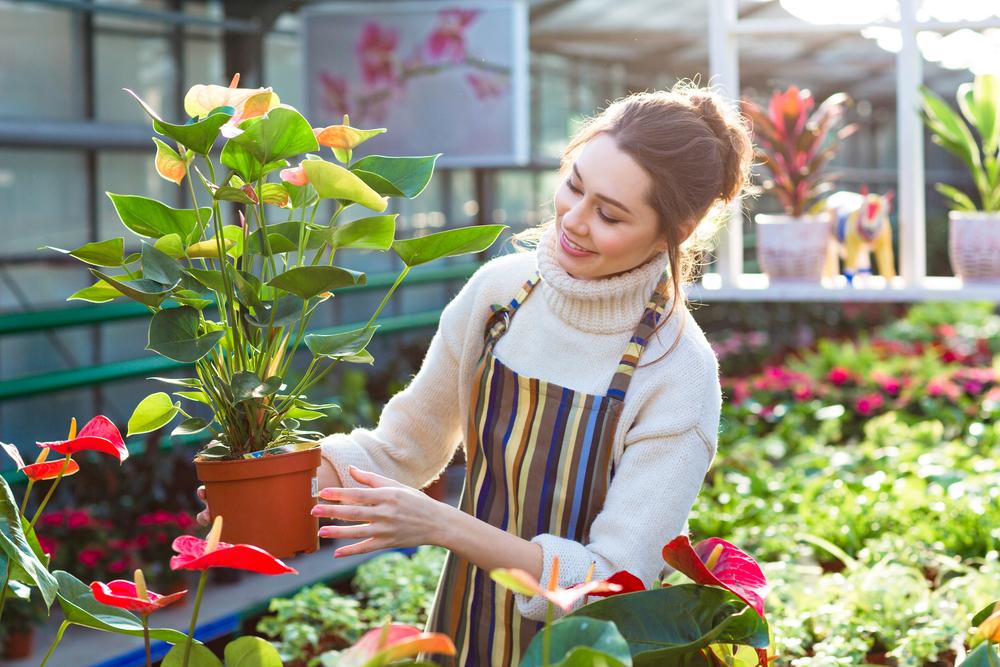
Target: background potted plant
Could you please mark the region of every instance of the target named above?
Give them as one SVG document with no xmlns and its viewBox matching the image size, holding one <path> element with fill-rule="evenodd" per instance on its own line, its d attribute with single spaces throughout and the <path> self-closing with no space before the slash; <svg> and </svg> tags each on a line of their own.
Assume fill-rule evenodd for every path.
<svg viewBox="0 0 1000 667">
<path fill-rule="evenodd" d="M 992 74 L 976 75 L 973 83 L 962 84 L 957 90 L 957 101 L 961 114 L 955 112 L 942 98 L 925 86 L 921 88 L 922 119 L 932 132 L 933 141 L 958 157 L 969 170 L 979 196 L 979 207 L 970 196 L 953 186 L 942 183 L 935 184 L 935 188 L 946 197 L 952 210 L 949 214 L 949 256 L 954 272 L 967 281 L 995 281 L 1000 279 L 1000 78 Z M 979 136 L 978 143 L 973 134 L 973 128 Z"/>
<path fill-rule="evenodd" d="M 151 432 L 168 425 L 179 413 L 186 418 L 172 433 L 179 436 L 210 432 L 213 440 L 195 459 L 200 480 L 204 481 L 212 516 L 225 515 L 225 542 L 254 544 L 281 558 L 318 549 L 318 521 L 308 513 L 315 502 L 320 433 L 302 428 L 302 423 L 323 416 L 322 410 L 333 406 L 310 403 L 305 394 L 340 362 L 372 363 L 365 349 L 376 328 L 375 319 L 411 268 L 439 258 L 486 250 L 504 227 L 497 225 L 455 229 L 406 240 L 395 240 L 395 215 L 374 215 L 341 223 L 341 214 L 352 206 L 383 214 L 390 197 L 415 198 L 430 181 L 437 156 L 411 157 L 370 156 L 352 162 L 352 149 L 385 129 L 359 130 L 347 124 L 315 129 L 296 109 L 281 104 L 271 89 L 237 89 L 238 75 L 230 87 L 195 85 L 185 97 L 185 109 L 193 118 L 185 125 L 168 124 L 136 96 L 153 121 L 154 131 L 176 143 L 176 150 L 157 138 L 156 168 L 162 177 L 186 186 L 195 207 L 181 211 L 144 197 L 108 193 L 123 224 L 142 240 L 141 252 L 125 257 L 123 237 L 102 241 L 65 252 L 91 265 L 98 282 L 69 298 L 100 302 L 125 296 L 143 304 L 152 312 L 147 348 L 175 361 L 195 365 L 192 378 L 156 378 L 180 389 L 174 394 L 209 417 L 192 416 L 166 392 L 153 393 L 140 402 L 129 421 L 129 435 Z M 313 311 L 337 290 L 366 283 L 366 274 L 334 265 L 335 252 L 347 248 L 395 252 L 404 264 L 403 272 L 362 329 L 329 335 L 306 333 Z M 307 369 L 286 385 L 295 349 L 304 343 L 313 355 Z M 241 207 L 239 222 L 226 225 L 220 204 L 225 200 Z M 333 203 L 332 218 L 316 221 L 323 200 Z M 224 140 L 219 165 L 210 153 L 220 134 Z M 322 145 L 333 149 L 334 162 L 315 155 Z M 306 158 L 293 168 L 287 161 L 303 154 Z"/>
<path fill-rule="evenodd" d="M 3 645 L 3 658 L 8 659 L 17 659 L 29 656 L 33 653 L 35 632 L 37 627 L 45 624 L 46 614 L 46 609 L 39 595 L 34 595 L 27 599 L 15 598 L 7 600 L 3 612 L 3 622 L 0 626 L 0 639 Z"/>
<path fill-rule="evenodd" d="M 829 235 L 830 217 L 828 213 L 811 211 L 819 196 L 828 189 L 831 176 L 824 170 L 839 148 L 840 140 L 857 130 L 855 125 L 845 126 L 830 138 L 831 131 L 846 111 L 851 99 L 844 93 L 834 94 L 814 110 L 815 101 L 808 91 L 791 86 L 785 92 L 775 91 L 766 110 L 747 98 L 741 98 L 741 110 L 750 119 L 757 148 L 757 160 L 772 175 L 761 184 L 763 191 L 776 197 L 785 211 L 784 215 L 759 214 L 755 217 L 758 261 L 771 282 L 785 280 L 819 282 L 826 262 Z"/>
</svg>

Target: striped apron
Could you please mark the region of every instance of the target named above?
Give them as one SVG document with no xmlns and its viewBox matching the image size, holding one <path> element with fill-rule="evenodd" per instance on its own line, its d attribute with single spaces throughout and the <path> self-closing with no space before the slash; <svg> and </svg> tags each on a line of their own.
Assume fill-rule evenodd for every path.
<svg viewBox="0 0 1000 667">
<path fill-rule="evenodd" d="M 502 364 L 491 351 L 507 329 L 513 315 L 541 278 L 536 271 L 508 306 L 495 306 L 487 326 L 485 347 L 474 377 L 467 449 L 467 475 L 460 503 L 461 510 L 527 541 L 544 532 L 587 544 L 591 524 L 600 511 L 614 473 L 613 440 L 628 385 L 647 339 L 664 311 L 660 298 L 666 288 L 666 278 L 662 277 L 630 341 L 605 397 L 590 395 L 517 374 Z M 424 658 L 449 667 L 515 667 L 543 623 L 522 618 L 510 591 L 492 582 L 488 573 L 449 552 L 429 620 L 427 630 L 446 633 L 455 641 L 457 656 Z"/>
</svg>

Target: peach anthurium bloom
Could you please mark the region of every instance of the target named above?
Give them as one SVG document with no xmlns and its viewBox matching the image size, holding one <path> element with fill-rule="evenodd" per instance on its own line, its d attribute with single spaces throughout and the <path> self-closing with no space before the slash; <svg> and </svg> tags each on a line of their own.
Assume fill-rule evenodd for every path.
<svg viewBox="0 0 1000 667">
<path fill-rule="evenodd" d="M 386 132 L 386 128 L 380 128 L 369 130 L 362 130 L 348 126 L 346 117 L 345 124 L 329 126 L 325 128 L 313 128 L 318 144 L 345 151 L 350 151 L 365 141 L 381 133 Z"/>
<path fill-rule="evenodd" d="M 386 623 L 383 627 L 370 630 L 356 643 L 345 651 L 339 658 L 338 667 L 381 667 L 402 659 L 413 657 L 421 653 L 455 656 L 455 647 L 451 639 L 446 634 L 421 632 L 418 628 L 406 624 Z"/>
<path fill-rule="evenodd" d="M 620 592 L 622 588 L 621 584 L 612 583 L 605 581 L 589 582 L 565 589 L 558 589 L 559 559 L 554 557 L 548 588 L 543 588 L 539 581 L 523 570 L 519 569 L 497 569 L 490 572 L 491 578 L 496 582 L 513 591 L 530 597 L 540 595 L 567 612 L 571 610 L 574 603 L 585 596 L 605 592 Z"/>
<path fill-rule="evenodd" d="M 79 464 L 71 459 L 67 467 L 65 459 L 50 461 L 45 460 L 50 449 L 43 449 L 35 463 L 26 466 L 16 446 L 0 442 L 0 445 L 15 462 L 19 470 L 24 472 L 30 480 L 35 481 L 53 479 L 61 475 L 66 476 L 79 472 Z"/>
<path fill-rule="evenodd" d="M 80 451 L 90 450 L 103 452 L 116 456 L 122 463 L 128 456 L 128 451 L 118 430 L 110 420 L 103 416 L 99 415 L 86 424 L 76 437 L 71 436 L 69 440 L 52 442 L 36 443 L 41 447 L 48 448 L 68 456 Z"/>
<path fill-rule="evenodd" d="M 680 535 L 663 548 L 663 557 L 667 564 L 684 574 L 697 584 L 721 587 L 736 595 L 756 611 L 760 617 L 764 618 L 764 598 L 768 592 L 766 578 L 754 559 L 734 545 L 720 538 L 709 538 L 692 547 L 686 535 Z"/>
<path fill-rule="evenodd" d="M 1000 642 L 1000 601 L 994 607 L 993 613 L 980 623 L 976 630 L 972 640 L 972 646 L 975 646 L 984 641 Z"/>
<path fill-rule="evenodd" d="M 308 184 L 309 180 L 304 168 L 300 165 L 297 167 L 280 170 L 279 175 L 281 180 L 297 186 L 304 186 Z"/>
<path fill-rule="evenodd" d="M 158 174 L 165 179 L 174 182 L 179 185 L 187 173 L 188 165 L 193 161 L 195 153 L 189 151 L 186 159 L 182 157 L 165 143 L 154 137 L 153 140 L 156 144 L 157 150 L 155 161 L 155 166 Z"/>
<path fill-rule="evenodd" d="M 184 109 L 191 117 L 206 116 L 215 108 L 226 106 L 233 107 L 236 111 L 230 123 L 234 125 L 245 119 L 263 115 L 269 110 L 281 104 L 278 96 L 272 92 L 271 88 L 260 88 L 254 89 L 238 88 L 239 74 L 236 74 L 229 87 L 199 84 L 193 85 L 184 98 Z"/>
</svg>

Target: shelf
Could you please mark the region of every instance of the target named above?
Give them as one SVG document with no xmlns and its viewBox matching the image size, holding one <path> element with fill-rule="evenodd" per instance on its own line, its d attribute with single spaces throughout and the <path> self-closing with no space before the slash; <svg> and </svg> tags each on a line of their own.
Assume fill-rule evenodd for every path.
<svg viewBox="0 0 1000 667">
<path fill-rule="evenodd" d="M 290 596 L 303 587 L 344 576 L 350 576 L 361 563 L 382 552 L 335 559 L 333 553 L 335 546 L 324 545 L 319 551 L 286 560 L 300 573 L 269 576 L 246 572 L 238 583 L 228 584 L 208 584 L 204 593 L 195 636 L 202 642 L 227 635 L 239 629 L 242 618 L 267 605 L 272 598 Z M 46 667 L 141 667 L 145 665 L 144 639 L 70 625 Z M 53 641 L 64 616 L 57 602 L 53 604 L 49 623 L 36 633 L 34 653 L 30 657 L 18 660 L 0 660 L 2 667 L 37 667 Z M 191 572 L 191 588 L 185 604 L 170 606 L 150 617 L 151 627 L 176 629 L 186 634 L 189 627 L 199 573 Z M 162 657 L 170 647 L 167 643 L 153 641 L 152 648 L 154 661 Z"/>
<path fill-rule="evenodd" d="M 813 284 L 795 281 L 770 282 L 765 274 L 742 274 L 735 286 L 722 286 L 720 274 L 704 274 L 701 282 L 691 286 L 687 295 L 691 301 L 706 303 L 717 301 L 787 302 L 853 302 L 908 303 L 930 301 L 989 301 L 1000 302 L 1000 282 L 966 282 L 954 277 L 927 277 L 918 285 L 907 285 L 898 277 L 888 281 L 880 276 L 861 276 L 855 278 L 856 286 L 849 285 L 843 275 L 833 279 L 823 278 L 821 283 Z"/>
</svg>

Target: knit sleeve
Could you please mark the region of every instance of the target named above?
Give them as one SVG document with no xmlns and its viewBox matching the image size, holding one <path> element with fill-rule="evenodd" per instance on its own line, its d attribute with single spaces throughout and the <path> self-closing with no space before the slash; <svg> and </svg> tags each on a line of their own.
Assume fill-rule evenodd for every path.
<svg viewBox="0 0 1000 667">
<path fill-rule="evenodd" d="M 349 434 L 334 434 L 322 441 L 322 455 L 333 465 L 344 487 L 361 486 L 349 475 L 348 466 L 375 473 L 415 488 L 421 488 L 437 477 L 448 464 L 462 438 L 462 418 L 459 407 L 461 357 L 467 330 L 472 325 L 475 297 L 472 280 L 445 309 L 420 369 L 410 384 L 385 405 L 374 430 L 356 429 Z"/>
<path fill-rule="evenodd" d="M 601 511 L 592 523 L 589 543 L 585 545 L 549 534 L 541 534 L 530 540 L 543 548 L 543 583 L 550 579 L 554 557 L 559 557 L 559 588 L 565 588 L 584 581 L 591 565 L 595 563 L 594 580 L 605 579 L 619 570 L 626 570 L 640 578 L 648 589 L 663 569 L 662 547 L 685 529 L 687 518 L 714 456 L 714 438 L 708 438 L 699 426 L 677 435 L 644 438 L 630 444 L 623 454 Z M 520 615 L 533 620 L 545 620 L 547 601 L 540 596 L 529 597 L 515 593 Z"/>
</svg>

